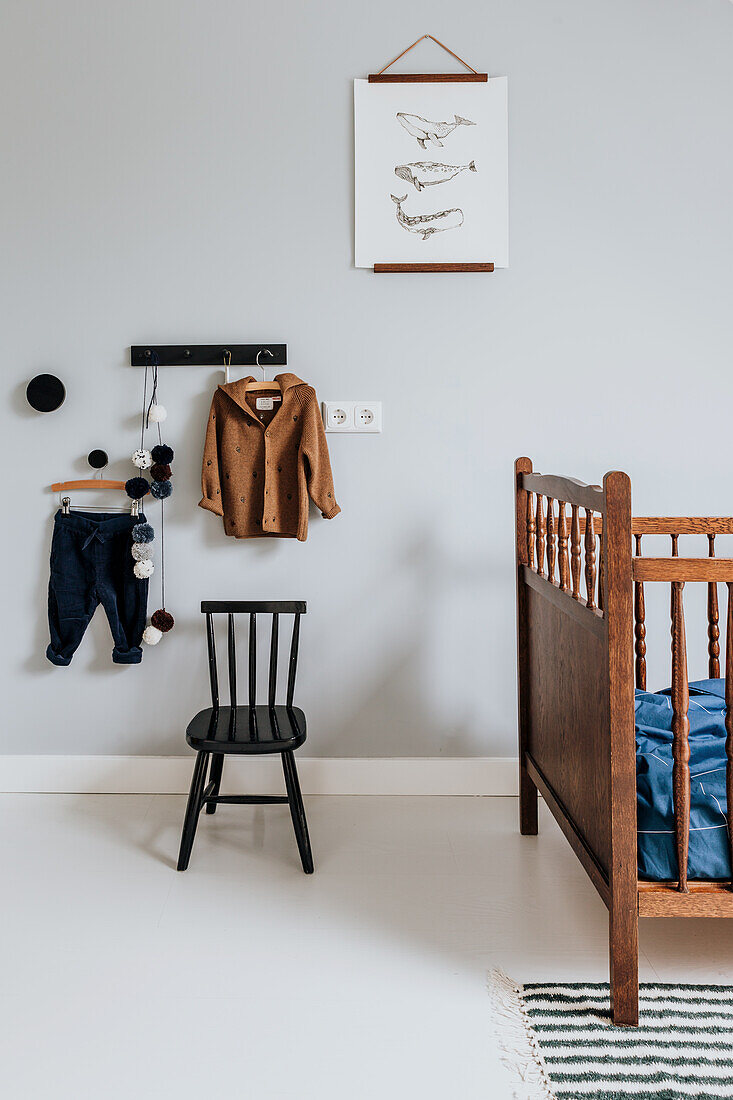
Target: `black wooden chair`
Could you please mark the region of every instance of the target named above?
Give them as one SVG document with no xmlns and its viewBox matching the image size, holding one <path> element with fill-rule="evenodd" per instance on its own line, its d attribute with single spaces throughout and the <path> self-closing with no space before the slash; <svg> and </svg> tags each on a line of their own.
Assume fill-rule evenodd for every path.
<svg viewBox="0 0 733 1100">
<path fill-rule="evenodd" d="M 305 814 L 293 752 L 306 741 L 306 720 L 302 710 L 293 706 L 299 638 L 300 616 L 306 612 L 306 602 L 230 601 L 205 601 L 200 605 L 206 621 L 212 706 L 197 713 L 186 729 L 186 741 L 197 753 L 184 822 L 177 868 L 183 872 L 188 866 L 200 812 L 205 804 L 207 814 L 214 814 L 218 804 L 257 804 L 288 803 L 304 872 L 310 874 L 314 869 Z M 248 755 L 281 754 L 287 796 L 219 795 L 224 759 L 227 754 Z M 256 705 L 257 613 L 272 615 L 270 644 L 268 705 Z M 248 705 L 237 706 L 235 619 L 236 614 L 249 614 Z M 228 652 L 229 706 L 220 706 L 214 624 L 213 616 L 220 613 L 228 616 Z M 276 705 L 279 623 L 280 614 L 294 615 L 289 658 L 286 705 Z"/>
</svg>

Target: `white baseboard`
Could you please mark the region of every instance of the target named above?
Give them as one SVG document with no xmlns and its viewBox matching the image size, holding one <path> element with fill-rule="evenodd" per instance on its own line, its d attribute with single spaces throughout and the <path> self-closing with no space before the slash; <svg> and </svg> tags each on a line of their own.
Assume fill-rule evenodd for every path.
<svg viewBox="0 0 733 1100">
<path fill-rule="evenodd" d="M 511 758 L 296 758 L 303 792 L 308 795 L 420 795 L 511 796 L 517 794 L 517 761 Z M 104 756 L 10 755 L 0 756 L 0 793 L 40 793 L 187 794 L 191 777 L 194 757 L 190 756 Z M 278 758 L 239 759 L 230 757 L 225 767 L 222 793 L 283 793 L 283 779 Z"/>
</svg>

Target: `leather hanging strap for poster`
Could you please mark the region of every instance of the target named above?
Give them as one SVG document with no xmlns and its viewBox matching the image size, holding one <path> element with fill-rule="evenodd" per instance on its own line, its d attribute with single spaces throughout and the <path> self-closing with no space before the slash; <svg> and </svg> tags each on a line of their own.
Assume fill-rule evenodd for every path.
<svg viewBox="0 0 733 1100">
<path fill-rule="evenodd" d="M 478 72 L 464 60 L 432 35 L 425 34 L 405 49 L 377 73 L 368 75 L 368 82 L 373 83 L 425 83 L 432 82 L 436 83 L 461 82 L 488 82 L 488 74 Z M 386 71 L 416 46 L 425 39 L 431 40 L 471 71 L 467 73 L 398 74 L 388 73 Z"/>
</svg>

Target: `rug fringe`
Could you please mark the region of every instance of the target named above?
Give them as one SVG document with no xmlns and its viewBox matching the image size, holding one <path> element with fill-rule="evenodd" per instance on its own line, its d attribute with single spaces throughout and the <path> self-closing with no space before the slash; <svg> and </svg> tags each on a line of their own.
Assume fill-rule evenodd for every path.
<svg viewBox="0 0 733 1100">
<path fill-rule="evenodd" d="M 521 988 L 499 969 L 493 969 L 489 976 L 489 990 L 494 1028 L 500 1046 L 502 1061 L 511 1074 L 514 1100 L 555 1100 L 555 1095 L 533 1030 L 529 1020 Z"/>
</svg>

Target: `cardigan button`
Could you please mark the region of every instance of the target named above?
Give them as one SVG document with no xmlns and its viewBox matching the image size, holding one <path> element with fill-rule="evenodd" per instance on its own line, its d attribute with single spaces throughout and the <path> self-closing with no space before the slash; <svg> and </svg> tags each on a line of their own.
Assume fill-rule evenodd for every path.
<svg viewBox="0 0 733 1100">
<path fill-rule="evenodd" d="M 292 494 L 288 492 L 287 497 L 288 500 L 292 499 Z"/>
<path fill-rule="evenodd" d="M 236 448 L 236 452 L 239 453 L 240 453 L 241 449 L 238 445 Z"/>
<path fill-rule="evenodd" d="M 255 478 L 257 477 L 257 472 L 255 471 L 254 470 L 252 475 L 254 479 Z"/>
<path fill-rule="evenodd" d="M 245 497 L 243 496 L 241 496 L 240 499 L 241 502 L 243 502 L 245 501 Z"/>
<path fill-rule="evenodd" d="M 293 417 L 293 421 L 297 421 L 298 418 L 297 415 L 294 415 Z"/>
<path fill-rule="evenodd" d="M 208 460 L 207 462 L 207 466 L 211 466 L 212 463 L 211 460 Z"/>
</svg>

